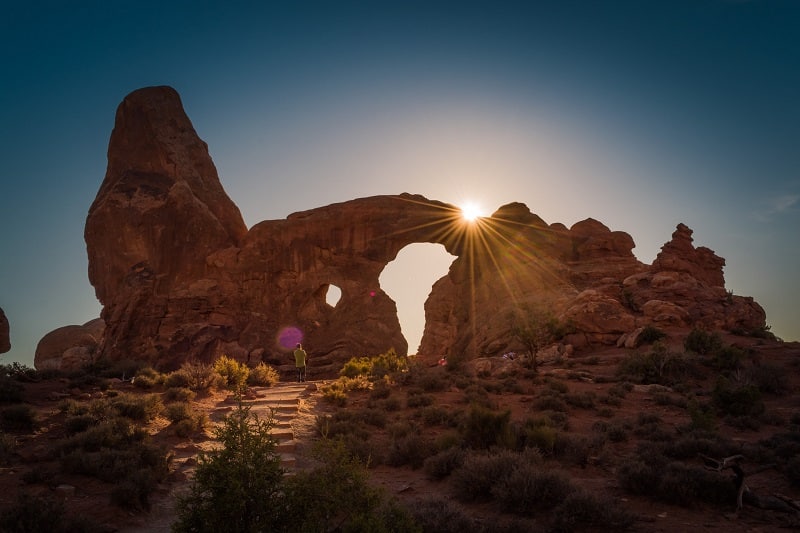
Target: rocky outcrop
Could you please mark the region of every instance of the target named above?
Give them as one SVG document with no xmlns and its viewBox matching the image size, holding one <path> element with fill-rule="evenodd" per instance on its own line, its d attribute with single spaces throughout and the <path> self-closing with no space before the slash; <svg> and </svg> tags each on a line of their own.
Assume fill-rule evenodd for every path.
<svg viewBox="0 0 800 533">
<path fill-rule="evenodd" d="M 105 330 L 105 322 L 101 319 L 95 319 L 82 325 L 70 325 L 59 328 L 45 335 L 38 343 L 35 354 L 34 365 L 38 370 L 49 369 L 55 369 L 67 371 L 77 370 L 93 362 L 100 342 Z"/>
<path fill-rule="evenodd" d="M 264 221 L 247 230 L 235 205 L 225 194 L 205 144 L 196 134 L 175 91 L 164 86 L 135 91 L 120 104 L 110 142 L 108 171 L 87 217 L 86 234 L 90 280 L 102 305 L 106 327 L 95 356 L 144 359 L 165 369 L 187 360 L 209 361 L 223 353 L 244 360 L 284 361 L 289 345 L 301 337 L 317 365 L 334 367 L 350 357 L 383 352 L 391 348 L 406 354 L 394 302 L 380 288 L 378 276 L 406 245 L 419 242 L 440 243 L 457 258 L 444 278 L 435 283 L 425 306 L 426 325 L 419 352 L 430 354 L 496 355 L 515 348 L 511 325 L 527 309 L 546 307 L 555 317 L 570 322 L 581 343 L 614 343 L 622 335 L 648 323 L 690 324 L 720 324 L 725 327 L 758 326 L 764 323 L 763 311 L 752 300 L 731 296 L 724 290 L 723 261 L 708 249 L 691 246 L 691 230 L 681 225 L 651 267 L 634 258 L 632 237 L 589 218 L 570 227 L 547 223 L 519 202 L 503 206 L 492 215 L 469 225 L 454 206 L 409 194 L 364 198 L 292 214 L 285 219 Z M 324 299 L 330 284 L 339 287 L 342 297 L 334 307 Z"/>
<path fill-rule="evenodd" d="M 11 350 L 10 336 L 10 328 L 8 320 L 1 307 L 0 310 L 0 353 L 5 353 Z"/>
</svg>

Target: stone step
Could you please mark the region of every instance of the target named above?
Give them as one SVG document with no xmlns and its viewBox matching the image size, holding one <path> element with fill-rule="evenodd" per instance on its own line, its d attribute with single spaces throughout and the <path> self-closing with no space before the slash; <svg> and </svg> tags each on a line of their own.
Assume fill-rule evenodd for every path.
<svg viewBox="0 0 800 533">
<path fill-rule="evenodd" d="M 273 429 L 270 434 L 275 440 L 279 441 L 286 440 L 290 440 L 294 439 L 294 434 L 291 429 L 287 430 L 282 430 L 276 431 Z"/>
<path fill-rule="evenodd" d="M 296 441 L 293 439 L 278 443 L 275 448 L 275 451 L 279 453 L 293 453 L 296 449 Z"/>
<path fill-rule="evenodd" d="M 296 458 L 294 454 L 286 452 L 287 453 L 279 453 L 281 461 L 281 466 L 285 468 L 291 468 L 295 466 L 296 462 Z"/>
</svg>

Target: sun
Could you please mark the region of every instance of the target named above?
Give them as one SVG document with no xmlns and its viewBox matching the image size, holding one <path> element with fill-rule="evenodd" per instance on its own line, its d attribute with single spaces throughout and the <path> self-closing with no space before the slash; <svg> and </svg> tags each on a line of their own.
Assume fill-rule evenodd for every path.
<svg viewBox="0 0 800 533">
<path fill-rule="evenodd" d="M 473 222 L 480 218 L 484 216 L 483 212 L 481 208 L 478 204 L 472 202 L 468 202 L 461 205 L 460 208 L 462 217 L 465 221 L 469 222 Z"/>
</svg>

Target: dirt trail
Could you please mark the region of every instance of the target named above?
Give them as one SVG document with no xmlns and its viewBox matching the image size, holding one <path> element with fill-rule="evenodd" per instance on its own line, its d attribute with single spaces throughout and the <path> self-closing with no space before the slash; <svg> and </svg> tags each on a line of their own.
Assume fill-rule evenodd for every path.
<svg viewBox="0 0 800 533">
<path fill-rule="evenodd" d="M 302 447 L 303 436 L 309 434 L 315 416 L 311 413 L 316 403 L 315 393 L 318 387 L 314 381 L 305 383 L 279 383 L 272 387 L 252 387 L 252 394 L 243 402 L 251 407 L 251 412 L 264 421 L 273 415 L 275 424 L 271 432 L 277 441 L 277 451 L 280 455 L 283 468 L 291 473 L 297 466 L 297 450 Z M 172 478 L 176 480 L 153 498 L 152 506 L 149 513 L 139 515 L 127 526 L 120 528 L 120 533 L 153 533 L 169 532 L 177 516 L 175 506 L 178 497 L 189 490 L 197 463 L 196 458 L 197 453 L 202 450 L 209 451 L 220 444 L 213 439 L 204 442 L 188 444 L 175 448 L 174 469 Z M 216 403 L 207 414 L 212 424 L 219 424 L 227 414 L 235 408 L 236 404 L 232 398 L 228 397 Z"/>
</svg>

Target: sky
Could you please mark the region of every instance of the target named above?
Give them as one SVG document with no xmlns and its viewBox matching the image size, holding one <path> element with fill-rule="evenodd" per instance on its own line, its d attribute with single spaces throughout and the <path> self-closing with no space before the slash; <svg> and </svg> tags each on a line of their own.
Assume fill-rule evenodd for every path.
<svg viewBox="0 0 800 533">
<path fill-rule="evenodd" d="M 649 264 L 681 221 L 694 230 L 695 246 L 707 246 L 726 259 L 726 287 L 738 295 L 751 296 L 765 308 L 771 331 L 786 340 L 800 340 L 800 42 L 800 3 L 792 0 L 436 1 L 292 2 L 192 1 L 32 1 L 7 3 L 0 18 L 0 174 L 0 306 L 10 321 L 12 349 L 0 361 L 31 365 L 39 338 L 60 326 L 84 323 L 100 315 L 100 306 L 89 283 L 83 231 L 87 213 L 105 175 L 107 147 L 117 105 L 131 91 L 145 86 L 170 85 L 180 93 L 186 112 L 209 149 L 224 188 L 239 207 L 248 226 L 299 211 L 366 196 L 408 192 L 455 204 L 475 202 L 488 214 L 508 202 L 521 201 L 547 222 L 571 225 L 590 216 L 633 237 L 636 257 Z M 380 281 L 385 291 L 398 302 L 401 324 L 413 354 L 424 324 L 422 302 L 451 260 L 440 245 L 417 245 L 402 250 Z"/>
</svg>

